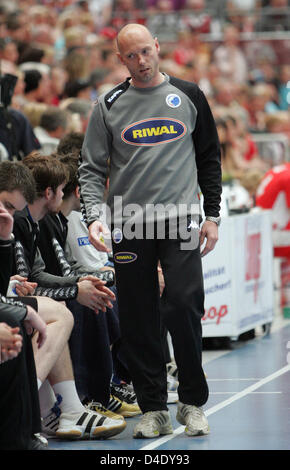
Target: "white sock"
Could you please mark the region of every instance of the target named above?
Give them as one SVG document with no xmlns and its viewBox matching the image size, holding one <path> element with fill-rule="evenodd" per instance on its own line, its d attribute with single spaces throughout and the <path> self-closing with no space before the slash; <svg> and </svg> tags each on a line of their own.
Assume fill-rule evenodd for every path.
<svg viewBox="0 0 290 470">
<path fill-rule="evenodd" d="M 53 407 L 57 400 L 54 392 L 48 380 L 46 379 L 39 390 L 39 399 L 40 405 L 41 415 L 43 418 L 47 416 Z"/>
<path fill-rule="evenodd" d="M 59 395 L 63 398 L 59 406 L 62 413 L 66 413 L 79 412 L 86 410 L 85 409 L 80 400 L 77 392 L 74 380 L 69 380 L 57 383 L 53 387 L 54 393 Z"/>
</svg>

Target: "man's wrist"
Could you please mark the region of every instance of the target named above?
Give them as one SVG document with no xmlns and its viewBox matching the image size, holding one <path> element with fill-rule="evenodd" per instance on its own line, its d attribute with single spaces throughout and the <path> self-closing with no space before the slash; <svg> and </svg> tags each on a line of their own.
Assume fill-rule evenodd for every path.
<svg viewBox="0 0 290 470">
<path fill-rule="evenodd" d="M 221 217 L 206 216 L 206 220 L 209 221 L 216 223 L 217 226 L 219 226 L 221 222 Z"/>
<path fill-rule="evenodd" d="M 8 238 L 1 238 L 0 236 L 0 244 L 1 246 L 5 246 L 11 244 L 11 243 L 14 239 L 14 235 L 12 232 Z"/>
</svg>

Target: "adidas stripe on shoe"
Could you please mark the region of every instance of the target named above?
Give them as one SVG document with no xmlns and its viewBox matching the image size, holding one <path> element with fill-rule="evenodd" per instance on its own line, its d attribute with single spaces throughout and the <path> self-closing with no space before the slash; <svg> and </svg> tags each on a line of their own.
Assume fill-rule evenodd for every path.
<svg viewBox="0 0 290 470">
<path fill-rule="evenodd" d="M 62 413 L 60 416 L 60 421 L 58 430 L 56 432 L 56 437 L 63 439 L 106 439 L 122 432 L 126 426 L 125 420 L 115 419 L 109 418 L 99 413 L 87 409 L 83 412 L 77 413 Z"/>
<path fill-rule="evenodd" d="M 163 435 L 172 434 L 173 432 L 170 415 L 168 411 L 164 410 L 158 411 L 150 411 L 145 413 L 139 423 L 135 426 L 133 434 L 133 438 L 153 438 Z"/>
<path fill-rule="evenodd" d="M 189 405 L 178 402 L 176 419 L 180 424 L 185 425 L 185 433 L 189 436 L 205 435 L 210 433 L 208 421 L 201 407 L 197 407 L 193 405 Z"/>
<path fill-rule="evenodd" d="M 85 403 L 85 408 L 96 412 L 111 419 L 124 420 L 124 417 L 121 415 L 113 412 L 104 407 L 101 403 L 95 401 L 91 401 L 86 404 Z"/>
<path fill-rule="evenodd" d="M 125 417 L 130 417 L 135 416 L 141 414 L 141 411 L 137 403 L 135 404 L 130 404 L 123 401 L 112 395 L 110 395 L 109 405 L 108 403 L 107 409 L 121 415 Z"/>
<path fill-rule="evenodd" d="M 112 395 L 120 400 L 125 402 L 129 404 L 136 404 L 137 402 L 137 398 L 135 393 L 131 386 L 128 385 L 124 383 L 117 384 L 113 382 L 111 384 L 111 393 Z"/>
<path fill-rule="evenodd" d="M 41 419 L 42 428 L 42 432 L 48 437 L 55 437 L 57 429 L 58 429 L 61 412 L 59 405 L 62 401 L 62 397 L 59 395 L 56 396 L 57 400 L 55 404 L 47 416 Z"/>
</svg>

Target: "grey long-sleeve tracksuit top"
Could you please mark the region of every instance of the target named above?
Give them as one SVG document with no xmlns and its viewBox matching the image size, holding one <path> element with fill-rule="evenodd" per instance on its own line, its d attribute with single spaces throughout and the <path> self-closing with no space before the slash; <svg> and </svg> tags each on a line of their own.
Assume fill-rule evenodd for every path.
<svg viewBox="0 0 290 470">
<path fill-rule="evenodd" d="M 125 221 L 127 217 L 123 209 L 130 204 L 139 204 L 143 212 L 147 204 L 182 205 L 181 212 L 190 214 L 193 207 L 199 207 L 199 187 L 203 193 L 205 215 L 218 217 L 220 208 L 221 182 L 220 148 L 214 120 L 207 101 L 203 93 L 196 84 L 165 75 L 165 79 L 160 85 L 150 88 L 134 88 L 128 79 L 109 92 L 100 96 L 94 108 L 88 127 L 82 150 L 79 171 L 79 179 L 81 190 L 81 202 L 83 214 L 88 225 L 100 217 L 100 209 L 103 198 L 105 181 L 108 173 L 108 160 L 110 169 L 110 186 L 107 202 L 115 222 Z M 114 211 L 114 196 L 122 196 L 122 213 Z"/>
</svg>

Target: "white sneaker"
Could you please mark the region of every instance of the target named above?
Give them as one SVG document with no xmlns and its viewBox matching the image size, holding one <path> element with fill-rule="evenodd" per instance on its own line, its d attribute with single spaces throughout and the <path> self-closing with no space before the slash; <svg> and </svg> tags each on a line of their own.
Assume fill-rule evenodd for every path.
<svg viewBox="0 0 290 470">
<path fill-rule="evenodd" d="M 126 426 L 125 420 L 115 419 L 109 418 L 97 412 L 85 409 L 85 411 L 76 413 L 62 413 L 60 416 L 59 426 L 56 432 L 56 437 L 63 439 L 103 439 L 111 437 L 122 432 Z"/>
<path fill-rule="evenodd" d="M 193 405 L 188 405 L 178 402 L 176 419 L 180 424 L 185 425 L 185 433 L 189 436 L 204 435 L 209 434 L 209 427 L 207 419 L 202 409 Z"/>
<path fill-rule="evenodd" d="M 173 432 L 170 415 L 168 411 L 164 410 L 158 411 L 152 411 L 146 412 L 143 416 L 141 420 L 135 427 L 133 434 L 133 438 L 152 438 L 160 436 L 158 435 L 172 434 Z"/>
<path fill-rule="evenodd" d="M 58 406 L 61 400 L 56 402 L 54 406 L 50 410 L 48 415 L 42 418 L 42 432 L 48 437 L 54 437 L 56 436 L 56 432 L 59 426 L 59 421 L 61 413 L 61 409 Z"/>
</svg>

